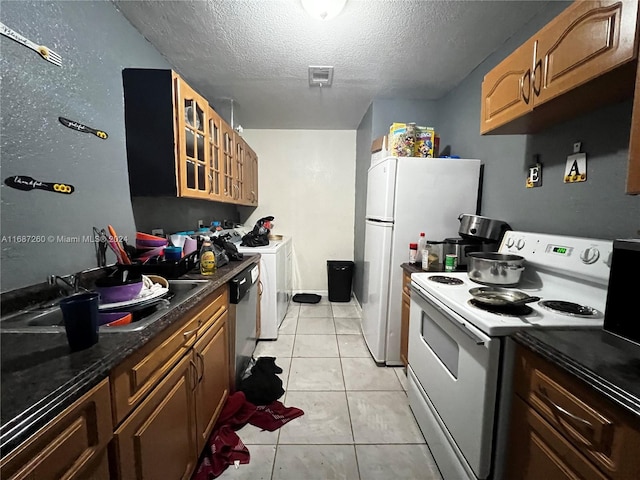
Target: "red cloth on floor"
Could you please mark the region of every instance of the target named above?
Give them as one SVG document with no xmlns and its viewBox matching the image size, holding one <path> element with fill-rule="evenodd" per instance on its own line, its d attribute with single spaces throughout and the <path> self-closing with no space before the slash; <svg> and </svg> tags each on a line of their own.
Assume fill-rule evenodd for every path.
<svg viewBox="0 0 640 480">
<path fill-rule="evenodd" d="M 265 406 L 257 406 L 254 414 L 249 419 L 249 423 L 264 430 L 274 431 L 290 421 L 304 414 L 302 410 L 295 407 L 286 407 L 278 401 L 275 401 L 270 404 Z"/>
<path fill-rule="evenodd" d="M 292 420 L 304 414 L 303 410 L 293 407 L 286 407 L 277 400 L 266 406 L 256 406 L 247 401 L 244 392 L 238 391 L 228 397 L 221 413 L 210 437 L 205 451 L 201 457 L 196 473 L 192 476 L 192 480 L 209 480 L 217 477 L 223 473 L 227 467 L 237 461 L 241 464 L 247 464 L 250 460 L 250 455 L 248 450 L 234 430 L 238 430 L 248 423 L 264 430 L 273 431 Z"/>
</svg>

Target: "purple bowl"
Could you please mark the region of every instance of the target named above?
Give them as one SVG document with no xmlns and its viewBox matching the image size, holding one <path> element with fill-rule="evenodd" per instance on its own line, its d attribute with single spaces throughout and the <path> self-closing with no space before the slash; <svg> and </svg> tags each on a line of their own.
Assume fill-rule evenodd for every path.
<svg viewBox="0 0 640 480">
<path fill-rule="evenodd" d="M 143 285 L 143 281 L 114 286 L 104 286 L 102 287 L 96 286 L 96 290 L 100 295 L 100 304 L 106 304 L 117 303 L 130 300 L 136 297 L 141 292 Z"/>
<path fill-rule="evenodd" d="M 152 248 L 161 247 L 168 245 L 168 242 L 165 238 L 164 240 L 136 239 L 136 249 L 148 249 Z"/>
</svg>

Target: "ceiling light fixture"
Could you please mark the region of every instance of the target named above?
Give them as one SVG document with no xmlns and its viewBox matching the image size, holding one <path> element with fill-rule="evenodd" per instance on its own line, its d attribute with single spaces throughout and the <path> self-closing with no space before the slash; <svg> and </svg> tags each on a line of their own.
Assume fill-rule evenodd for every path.
<svg viewBox="0 0 640 480">
<path fill-rule="evenodd" d="M 322 20 L 329 20 L 337 16 L 343 9 L 347 0 L 301 0 L 301 3 L 304 9 L 314 18 Z"/>
</svg>

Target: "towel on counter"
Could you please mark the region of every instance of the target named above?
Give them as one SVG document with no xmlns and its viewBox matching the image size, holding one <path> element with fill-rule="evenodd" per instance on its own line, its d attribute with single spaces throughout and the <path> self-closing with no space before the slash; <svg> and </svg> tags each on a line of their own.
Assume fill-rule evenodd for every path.
<svg viewBox="0 0 640 480">
<path fill-rule="evenodd" d="M 228 397 L 199 462 L 198 468 L 191 480 L 209 480 L 217 477 L 223 473 L 230 464 L 247 464 L 250 460 L 250 453 L 239 437 L 235 432 L 248 423 L 264 430 L 274 431 L 290 421 L 304 414 L 303 410 L 293 407 L 286 407 L 277 400 L 267 405 L 257 406 L 246 400 L 244 392 L 238 391 Z"/>
</svg>

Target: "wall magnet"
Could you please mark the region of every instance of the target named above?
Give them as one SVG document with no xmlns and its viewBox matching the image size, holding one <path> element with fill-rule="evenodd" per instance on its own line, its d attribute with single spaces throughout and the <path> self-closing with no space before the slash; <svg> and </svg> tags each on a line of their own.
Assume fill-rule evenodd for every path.
<svg viewBox="0 0 640 480">
<path fill-rule="evenodd" d="M 105 131 L 95 129 L 74 121 L 67 119 L 63 117 L 59 117 L 59 121 L 65 126 L 73 130 L 81 132 L 93 134 L 99 138 L 104 139 L 108 139 L 108 135 Z"/>
<path fill-rule="evenodd" d="M 39 189 L 52 192 L 70 195 L 76 190 L 74 186 L 64 183 L 42 182 L 28 176 L 16 175 L 18 176 L 7 177 L 3 182 L 8 186 L 19 190 L 28 191 L 35 189 Z"/>
<path fill-rule="evenodd" d="M 577 153 L 579 154 L 569 155 L 567 158 L 564 177 L 564 183 L 570 183 L 585 182 L 587 178 L 586 155 L 585 153 Z"/>
<path fill-rule="evenodd" d="M 528 167 L 528 174 L 526 182 L 526 188 L 533 188 L 542 186 L 542 165 L 539 161 L 539 156 L 535 154 L 534 159 L 536 163 Z"/>
</svg>

